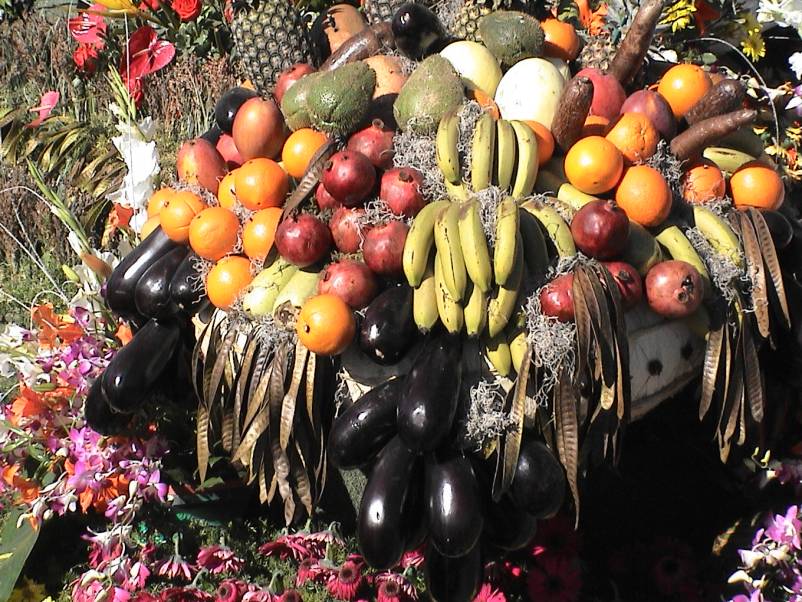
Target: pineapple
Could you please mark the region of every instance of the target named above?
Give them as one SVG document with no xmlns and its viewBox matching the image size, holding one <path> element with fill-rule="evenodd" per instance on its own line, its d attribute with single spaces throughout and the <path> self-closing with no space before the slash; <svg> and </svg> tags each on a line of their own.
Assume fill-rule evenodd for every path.
<svg viewBox="0 0 802 602">
<path fill-rule="evenodd" d="M 391 20 L 396 10 L 401 6 L 407 2 L 407 0 L 364 0 L 363 5 L 363 10 L 369 24 L 373 24 Z"/>
<path fill-rule="evenodd" d="M 597 35 L 595 36 L 589 36 L 585 42 L 578 58 L 578 62 L 582 68 L 595 68 L 605 72 L 608 68 L 617 49 L 608 35 Z"/>
<path fill-rule="evenodd" d="M 300 62 L 316 64 L 313 48 L 308 31 L 301 14 L 289 0 L 244 0 L 239 7 L 235 5 L 236 12 L 232 25 L 232 30 L 236 51 L 245 73 L 260 93 L 265 94 L 272 90 L 276 80 L 281 72 Z"/>
<path fill-rule="evenodd" d="M 536 11 L 535 3 L 529 0 L 466 0 L 453 19 L 448 23 L 450 32 L 456 37 L 473 41 L 478 41 L 478 23 L 482 17 L 496 10 L 514 10 L 534 15 Z"/>
</svg>

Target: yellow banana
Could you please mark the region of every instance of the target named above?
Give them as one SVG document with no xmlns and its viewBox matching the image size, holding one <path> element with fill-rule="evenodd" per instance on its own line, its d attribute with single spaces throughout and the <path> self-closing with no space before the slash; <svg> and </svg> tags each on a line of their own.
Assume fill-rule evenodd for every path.
<svg viewBox="0 0 802 602">
<path fill-rule="evenodd" d="M 519 230 L 519 209 L 515 200 L 511 197 L 506 197 L 498 204 L 495 231 L 495 242 L 493 264 L 495 282 L 500 285 L 505 284 L 511 276 L 516 261 L 517 247 L 516 241 Z"/>
<path fill-rule="evenodd" d="M 510 374 L 512 367 L 512 360 L 510 347 L 507 341 L 505 334 L 503 332 L 494 337 L 487 338 L 485 341 L 485 353 L 488 359 L 495 370 L 500 376 L 505 377 Z"/>
<path fill-rule="evenodd" d="M 550 261 L 547 244 L 545 238 L 535 217 L 527 211 L 520 211 L 519 216 L 520 223 L 519 226 L 523 241 L 523 249 L 526 267 L 530 274 L 537 275 L 545 274 L 549 267 Z"/>
<path fill-rule="evenodd" d="M 451 296 L 447 287 L 443 279 L 443 274 L 441 258 L 439 254 L 435 257 L 434 270 L 434 283 L 435 287 L 436 303 L 440 319 L 448 331 L 453 334 L 459 333 L 462 329 L 464 324 L 464 315 L 462 306 Z"/>
<path fill-rule="evenodd" d="M 515 177 L 512 189 L 512 197 L 519 199 L 531 195 L 538 175 L 538 168 L 539 164 L 537 139 L 531 128 L 523 122 L 512 120 L 511 124 L 515 134 L 517 146 L 517 161 Z"/>
<path fill-rule="evenodd" d="M 516 247 L 514 267 L 505 284 L 498 286 L 488 305 L 488 333 L 493 338 L 504 330 L 514 312 L 522 279 L 524 263 L 522 245 L 522 238 L 519 233 L 516 237 Z"/>
<path fill-rule="evenodd" d="M 563 183 L 557 192 L 557 198 L 571 207 L 572 209 L 577 210 L 581 209 L 585 204 L 598 199 L 598 198 L 581 191 L 569 183 Z"/>
<path fill-rule="evenodd" d="M 451 203 L 446 209 L 440 212 L 435 222 L 434 233 L 434 240 L 442 270 L 443 280 L 453 298 L 457 301 L 461 301 L 464 295 L 467 282 L 467 273 L 460 240 L 458 219 L 460 211 L 460 203 Z"/>
<path fill-rule="evenodd" d="M 487 321 L 487 311 L 488 305 L 487 296 L 477 285 L 469 285 L 469 292 L 467 296 L 467 302 L 464 306 L 463 311 L 465 328 L 468 335 L 474 337 L 479 335 L 485 328 Z"/>
<path fill-rule="evenodd" d="M 576 254 L 576 249 L 570 229 L 568 225 L 555 209 L 547 205 L 543 205 L 532 201 L 527 201 L 520 206 L 541 222 L 555 247 L 559 257 L 569 257 Z"/>
<path fill-rule="evenodd" d="M 666 228 L 656 236 L 657 241 L 666 249 L 673 259 L 683 261 L 690 264 L 698 270 L 705 284 L 705 295 L 712 293 L 712 287 L 709 274 L 705 264 L 693 246 L 682 231 L 676 226 L 673 225 Z"/>
<path fill-rule="evenodd" d="M 516 162 L 516 140 L 514 131 L 511 124 L 506 120 L 501 119 L 496 122 L 496 137 L 495 170 L 496 185 L 503 190 L 509 189 L 511 185 Z"/>
<path fill-rule="evenodd" d="M 710 244 L 716 252 L 729 258 L 739 267 L 743 267 L 743 256 L 740 242 L 738 237 L 726 221 L 707 207 L 697 205 L 693 208 L 696 227 Z"/>
<path fill-rule="evenodd" d="M 447 182 L 454 183 L 461 183 L 461 169 L 458 146 L 459 140 L 459 118 L 456 110 L 452 110 L 443 116 L 438 126 L 438 130 L 436 136 L 436 161 Z"/>
<path fill-rule="evenodd" d="M 445 180 L 445 187 L 449 198 L 456 201 L 467 201 L 470 197 L 467 187 L 464 183 L 460 182 L 454 183 Z"/>
<path fill-rule="evenodd" d="M 288 302 L 294 307 L 299 308 L 303 305 L 304 301 L 316 293 L 319 279 L 319 272 L 315 271 L 310 271 L 305 268 L 296 271 L 287 282 L 277 295 L 273 308 L 273 312 L 283 305 Z"/>
<path fill-rule="evenodd" d="M 627 246 L 622 254 L 621 260 L 635 267 L 641 276 L 645 276 L 648 271 L 655 265 L 663 260 L 663 254 L 660 246 L 654 236 L 642 226 L 636 222 L 630 221 L 630 233 L 628 239 Z"/>
<path fill-rule="evenodd" d="M 406 238 L 402 260 L 404 273 L 410 286 L 417 287 L 421 282 L 425 274 L 434 238 L 435 221 L 439 213 L 450 206 L 450 201 L 442 200 L 430 203 L 424 206 L 415 218 Z"/>
<path fill-rule="evenodd" d="M 483 190 L 491 185 L 493 172 L 496 129 L 495 122 L 490 113 L 483 113 L 479 118 L 474 129 L 471 148 L 471 186 L 474 191 Z"/>
<path fill-rule="evenodd" d="M 526 330 L 522 328 L 516 328 L 509 332 L 508 331 L 507 337 L 511 354 L 512 366 L 516 373 L 520 373 L 524 355 L 526 350 L 527 336 Z"/>
<path fill-rule="evenodd" d="M 720 170 L 731 174 L 747 162 L 754 161 L 755 157 L 745 152 L 731 148 L 719 147 L 708 147 L 703 151 L 702 156 L 716 164 Z"/>
<path fill-rule="evenodd" d="M 419 330 L 425 333 L 430 331 L 436 324 L 439 318 L 439 313 L 436 294 L 436 285 L 434 275 L 434 256 L 429 261 L 426 272 L 422 281 L 418 287 L 413 289 L 413 318 Z"/>
<path fill-rule="evenodd" d="M 459 210 L 458 224 L 460 243 L 467 273 L 472 282 L 485 294 L 491 289 L 493 275 L 488 246 L 479 211 L 480 207 L 478 201 L 474 200 L 462 204 Z"/>
<path fill-rule="evenodd" d="M 298 270 L 296 266 L 279 257 L 269 266 L 263 269 L 252 281 L 242 299 L 243 311 L 252 317 L 270 314 L 280 291 Z"/>
</svg>

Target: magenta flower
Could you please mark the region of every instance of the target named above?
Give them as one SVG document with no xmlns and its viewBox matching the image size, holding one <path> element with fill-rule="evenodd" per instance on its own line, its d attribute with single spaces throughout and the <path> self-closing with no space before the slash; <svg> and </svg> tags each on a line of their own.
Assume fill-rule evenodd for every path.
<svg viewBox="0 0 802 602">
<path fill-rule="evenodd" d="M 200 590 L 193 588 L 188 588 L 174 587 L 162 591 L 159 598 L 159 602 L 213 602 L 214 598 L 210 595 Z"/>
<path fill-rule="evenodd" d="M 98 45 L 102 47 L 107 29 L 107 25 L 104 19 L 101 15 L 96 13 L 105 10 L 104 6 L 97 4 L 93 4 L 88 10 L 80 11 L 77 16 L 71 17 L 68 21 L 68 28 L 73 38 L 81 44 Z"/>
<path fill-rule="evenodd" d="M 492 585 L 488 583 L 484 583 L 478 593 L 473 602 L 507 602 L 507 599 L 503 592 L 499 591 L 498 589 L 494 589 Z"/>
<path fill-rule="evenodd" d="M 206 569 L 215 574 L 226 572 L 238 572 L 244 567 L 244 561 L 236 556 L 232 549 L 222 545 L 213 545 L 201 549 L 198 554 L 197 559 L 198 566 Z"/>
<path fill-rule="evenodd" d="M 25 127 L 31 128 L 38 127 L 51 113 L 60 100 L 60 93 L 57 91 L 48 91 L 43 94 L 38 105 L 30 109 L 31 112 L 38 112 L 38 116 Z"/>
<path fill-rule="evenodd" d="M 306 558 L 299 564 L 296 576 L 296 587 L 301 587 L 306 583 L 310 581 L 320 583 L 328 581 L 328 579 L 334 576 L 334 571 L 319 564 L 318 559 Z"/>
<path fill-rule="evenodd" d="M 122 584 L 127 590 L 136 591 L 144 588 L 151 572 L 142 562 L 138 561 L 132 564 Z"/>
<path fill-rule="evenodd" d="M 239 602 L 244 594 L 249 591 L 249 586 L 247 583 L 234 579 L 227 579 L 220 584 L 216 593 L 216 602 Z"/>
<path fill-rule="evenodd" d="M 574 602 L 578 600 L 581 587 L 581 574 L 574 560 L 570 560 L 564 557 L 556 556 L 543 556 L 530 571 L 527 577 L 527 588 L 531 602 Z"/>
<path fill-rule="evenodd" d="M 328 592 L 335 598 L 341 600 L 354 600 L 361 585 L 363 580 L 362 574 L 359 565 L 352 561 L 345 561 L 338 572 L 329 579 L 326 585 Z"/>
<path fill-rule="evenodd" d="M 579 539 L 572 521 L 565 515 L 558 515 L 553 518 L 538 523 L 538 532 L 534 539 L 530 555 L 537 557 L 547 552 L 552 556 L 556 555 L 571 559 L 577 556 L 579 548 Z"/>
<path fill-rule="evenodd" d="M 279 602 L 303 602 L 301 594 L 295 590 L 291 589 L 285 591 L 278 599 Z"/>
<path fill-rule="evenodd" d="M 802 545 L 800 542 L 800 528 L 802 528 L 802 523 L 798 517 L 798 508 L 795 504 L 794 506 L 789 507 L 785 515 L 775 515 L 765 530 L 765 536 L 779 543 L 788 545 L 797 550 L 802 549 Z"/>
<path fill-rule="evenodd" d="M 241 602 L 274 602 L 281 599 L 278 597 L 272 595 L 269 591 L 265 590 L 258 590 L 254 591 L 247 592 L 241 597 Z"/>
<path fill-rule="evenodd" d="M 405 552 L 400 562 L 400 566 L 405 570 L 410 567 L 419 568 L 425 563 L 425 557 L 423 551 L 423 547 L 418 548 L 418 549 Z"/>
<path fill-rule="evenodd" d="M 158 575 L 172 580 L 181 579 L 188 581 L 192 580 L 194 572 L 193 566 L 189 563 L 180 555 L 176 553 L 169 558 L 162 561 L 155 566 L 155 571 Z"/>
<path fill-rule="evenodd" d="M 376 576 L 375 581 L 378 586 L 379 598 L 380 600 L 383 594 L 389 598 L 396 596 L 403 601 L 413 601 L 418 600 L 418 594 L 413 584 L 403 575 L 391 572 L 385 572 Z"/>
<path fill-rule="evenodd" d="M 119 69 L 120 74 L 125 81 L 135 81 L 163 68 L 172 61 L 175 55 L 175 48 L 172 43 L 158 39 L 156 31 L 147 24 L 138 29 L 131 35 Z M 129 85 L 129 91 L 135 96 L 133 89 Z"/>
</svg>

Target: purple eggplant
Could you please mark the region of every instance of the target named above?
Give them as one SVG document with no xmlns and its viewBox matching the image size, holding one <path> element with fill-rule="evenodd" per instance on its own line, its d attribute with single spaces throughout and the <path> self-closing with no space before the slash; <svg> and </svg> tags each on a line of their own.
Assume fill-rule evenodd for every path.
<svg viewBox="0 0 802 602">
<path fill-rule="evenodd" d="M 109 436 L 118 434 L 124 431 L 131 419 L 130 415 L 118 413 L 113 411 L 110 406 L 107 397 L 103 391 L 100 376 L 93 383 L 85 399 L 84 406 L 85 417 L 88 425 L 94 430 L 101 434 Z"/>
<path fill-rule="evenodd" d="M 430 543 L 425 554 L 425 580 L 429 594 L 434 602 L 471 602 L 479 589 L 483 572 L 481 560 L 481 546 L 477 544 L 466 555 L 456 558 L 451 558 L 444 556 Z"/>
<path fill-rule="evenodd" d="M 214 112 L 216 124 L 220 131 L 231 134 L 235 117 L 241 106 L 248 100 L 257 96 L 256 91 L 243 87 L 234 87 L 223 93 L 215 105 Z M 217 140 L 212 143 L 216 144 Z"/>
<path fill-rule="evenodd" d="M 486 506 L 484 528 L 485 536 L 490 543 L 503 550 L 510 551 L 520 550 L 528 545 L 534 537 L 537 531 L 537 518 L 518 508 L 512 502 L 508 496 L 504 495 L 497 503 L 489 502 Z"/>
<path fill-rule="evenodd" d="M 170 294 L 172 301 L 176 306 L 187 314 L 191 315 L 197 312 L 204 304 L 207 299 L 202 286 L 200 275 L 195 269 L 195 265 L 199 261 L 199 257 L 191 251 L 185 257 L 176 270 L 170 283 Z"/>
<path fill-rule="evenodd" d="M 559 461 L 551 450 L 540 441 L 530 440 L 524 442 L 521 448 L 514 478 L 511 484 L 509 494 L 511 499 L 516 506 L 537 518 L 548 518 L 554 515 L 560 508 L 564 500 L 566 488 L 566 480 L 563 468 Z"/>
<path fill-rule="evenodd" d="M 136 308 L 140 315 L 150 318 L 165 319 L 175 314 L 179 310 L 172 300 L 170 293 L 170 284 L 177 269 L 188 253 L 188 248 L 182 246 L 174 249 L 159 259 L 149 268 L 145 272 L 139 280 L 136 286 L 134 295 Z"/>
<path fill-rule="evenodd" d="M 413 298 L 412 288 L 405 284 L 386 289 L 368 305 L 360 328 L 359 343 L 361 349 L 369 357 L 378 363 L 383 365 L 394 364 L 403 358 L 418 338 L 419 332 L 414 321 L 412 304 Z"/>
</svg>

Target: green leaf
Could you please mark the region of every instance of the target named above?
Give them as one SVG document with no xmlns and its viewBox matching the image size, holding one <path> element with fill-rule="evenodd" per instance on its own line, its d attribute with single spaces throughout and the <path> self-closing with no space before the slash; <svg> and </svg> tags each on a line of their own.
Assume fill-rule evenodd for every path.
<svg viewBox="0 0 802 602">
<path fill-rule="evenodd" d="M 39 534 L 39 530 L 34 530 L 28 522 L 24 521 L 18 529 L 16 524 L 19 517 L 22 513 L 22 509 L 14 509 L 6 517 L 5 521 L 0 528 L 0 600 L 7 600 L 10 596 L 21 573 L 26 560 L 34 546 Z"/>
</svg>

